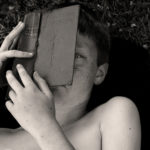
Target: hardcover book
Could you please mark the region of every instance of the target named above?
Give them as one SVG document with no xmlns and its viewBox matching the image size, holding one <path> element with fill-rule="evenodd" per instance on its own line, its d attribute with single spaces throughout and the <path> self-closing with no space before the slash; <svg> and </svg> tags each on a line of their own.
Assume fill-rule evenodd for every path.
<svg viewBox="0 0 150 150">
<path fill-rule="evenodd" d="M 34 12 L 27 14 L 24 18 L 25 28 L 20 37 L 17 48 L 18 50 L 30 52 L 34 52 L 34 57 L 30 58 L 19 59 L 15 59 L 13 63 L 13 71 L 18 79 L 16 71 L 16 65 L 20 63 L 25 67 L 28 73 L 32 76 L 34 70 L 38 71 L 40 75 L 46 79 L 50 86 L 54 86 L 71 84 L 73 79 L 73 75 L 74 59 L 76 44 L 76 40 L 78 25 L 79 11 L 80 9 L 78 4 L 73 6 L 61 8 L 51 11 L 43 12 L 45 11 L 38 12 Z"/>
</svg>

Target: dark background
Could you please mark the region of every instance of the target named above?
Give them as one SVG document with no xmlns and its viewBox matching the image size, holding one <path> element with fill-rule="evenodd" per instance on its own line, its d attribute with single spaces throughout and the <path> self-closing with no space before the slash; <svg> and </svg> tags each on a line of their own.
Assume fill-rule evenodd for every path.
<svg viewBox="0 0 150 150">
<path fill-rule="evenodd" d="M 54 7 L 57 7 L 57 5 L 63 5 L 64 3 L 79 2 L 80 2 L 86 5 L 91 9 L 96 12 L 100 20 L 101 20 L 105 21 L 108 26 L 109 26 L 111 34 L 114 37 L 120 37 L 125 39 L 129 39 L 139 44 L 146 49 L 150 51 L 150 1 L 148 0 L 0 0 L 0 43 L 1 43 L 3 39 L 12 29 L 24 15 L 25 13 L 44 8 L 46 9 L 50 9 Z"/>
<path fill-rule="evenodd" d="M 149 131 L 148 125 L 149 119 L 150 109 L 149 105 L 150 97 L 150 60 L 149 56 L 150 50 L 150 21 L 149 17 L 150 11 L 150 3 L 145 0 L 130 1 L 112 0 L 96 0 L 90 1 L 86 0 L 81 2 L 87 3 L 101 18 L 102 16 L 107 25 L 109 26 L 112 40 L 112 45 L 110 59 L 110 65 L 108 74 L 103 84 L 97 87 L 94 87 L 92 94 L 91 101 L 89 102 L 88 109 L 89 110 L 105 102 L 109 99 L 114 96 L 125 96 L 133 100 L 138 108 L 140 115 L 141 119 L 142 131 L 142 150 L 148 149 L 149 145 L 148 137 L 149 137 L 148 131 Z M 39 2 L 36 0 L 24 0 L 20 1 L 14 0 L 0 0 L 0 44 L 4 38 L 12 29 L 23 16 L 27 12 L 47 7 L 52 7 L 61 3 L 68 2 L 65 0 L 58 0 L 52 1 L 44 0 Z M 0 127 L 5 127 L 14 128 L 19 127 L 17 123 L 8 112 L 5 107 L 5 95 L 7 87 L 0 89 Z"/>
</svg>

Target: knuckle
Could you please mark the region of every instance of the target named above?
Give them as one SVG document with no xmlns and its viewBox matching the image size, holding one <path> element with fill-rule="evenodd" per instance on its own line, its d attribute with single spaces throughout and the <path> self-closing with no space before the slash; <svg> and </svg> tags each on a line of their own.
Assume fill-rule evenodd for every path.
<svg viewBox="0 0 150 150">
<path fill-rule="evenodd" d="M 15 56 L 16 55 L 16 51 L 15 50 L 11 50 L 10 53 L 10 55 Z"/>
<path fill-rule="evenodd" d="M 28 54 L 25 52 L 21 52 L 22 55 L 25 56 Z"/>
<path fill-rule="evenodd" d="M 7 77 L 10 82 L 12 82 L 14 80 L 11 74 L 7 74 Z"/>
<path fill-rule="evenodd" d="M 9 96 L 10 98 L 14 98 L 15 96 L 13 91 L 11 89 L 9 92 Z"/>
<path fill-rule="evenodd" d="M 35 93 L 37 92 L 37 88 L 34 86 L 32 85 L 34 84 L 30 84 L 28 87 L 29 91 Z"/>
<path fill-rule="evenodd" d="M 25 56 L 25 53 L 23 52 L 19 52 L 20 56 Z"/>
<path fill-rule="evenodd" d="M 21 68 L 20 73 L 21 75 L 25 77 L 27 76 L 26 72 L 22 69 Z"/>
<path fill-rule="evenodd" d="M 19 70 L 18 71 L 21 78 L 23 78 L 27 83 L 28 81 L 28 76 L 25 70 L 21 69 Z"/>
<path fill-rule="evenodd" d="M 11 84 L 13 84 L 14 83 L 14 79 L 12 77 L 8 77 L 10 85 Z"/>
</svg>

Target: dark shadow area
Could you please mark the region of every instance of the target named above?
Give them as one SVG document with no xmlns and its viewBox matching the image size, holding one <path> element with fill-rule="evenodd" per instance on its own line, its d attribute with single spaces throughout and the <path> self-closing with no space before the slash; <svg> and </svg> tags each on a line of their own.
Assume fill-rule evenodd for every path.
<svg viewBox="0 0 150 150">
<path fill-rule="evenodd" d="M 148 146 L 148 140 L 145 138 L 148 137 L 148 125 L 147 125 L 149 117 L 149 112 L 150 108 L 148 108 L 148 104 L 150 99 L 150 69 L 149 56 L 147 51 L 131 42 L 116 38 L 112 38 L 112 46 L 110 58 L 110 65 L 109 69 L 108 74 L 105 80 L 100 86 L 96 87 L 94 87 L 92 94 L 91 99 L 88 106 L 88 110 L 90 110 L 99 105 L 105 102 L 109 99 L 115 96 L 124 96 L 129 98 L 134 101 L 134 102 L 138 108 L 140 114 L 142 127 L 142 150 L 146 149 L 146 146 Z M 2 127 L 15 128 L 19 126 L 17 123 L 6 109 L 4 103 L 5 105 L 5 99 L 6 87 L 0 90 L 0 127 Z"/>
<path fill-rule="evenodd" d="M 148 137 L 148 122 L 149 118 L 148 116 L 150 113 L 149 103 L 150 97 L 150 60 L 149 55 L 147 51 L 141 47 L 140 47 L 129 41 L 126 41 L 122 39 L 114 38 L 112 40 L 112 46 L 110 58 L 110 64 L 108 74 L 105 80 L 101 85 L 97 87 L 95 86 L 88 106 L 88 110 L 90 110 L 95 107 L 105 102 L 111 98 L 115 96 L 124 96 L 129 98 L 135 103 L 138 108 L 140 115 L 141 119 L 142 131 L 142 150 L 146 149 L 148 145 L 148 139 L 145 138 Z"/>
</svg>

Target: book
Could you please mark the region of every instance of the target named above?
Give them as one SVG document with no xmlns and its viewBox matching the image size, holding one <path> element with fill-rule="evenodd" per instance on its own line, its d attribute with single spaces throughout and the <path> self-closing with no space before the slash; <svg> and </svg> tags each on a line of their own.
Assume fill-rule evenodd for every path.
<svg viewBox="0 0 150 150">
<path fill-rule="evenodd" d="M 80 9 L 79 5 L 73 5 L 75 6 L 70 6 L 53 10 L 54 11 L 43 11 L 33 12 L 26 14 L 24 18 L 25 28 L 20 37 L 18 43 L 18 48 L 16 49 L 23 51 L 32 52 L 35 54 L 33 58 L 15 58 L 14 60 L 12 69 L 16 77 L 19 79 L 16 69 L 16 64 L 22 64 L 26 69 L 28 73 L 32 76 L 34 70 L 38 71 L 41 76 L 45 78 L 49 85 L 50 86 L 68 85 L 72 84 L 73 77 L 74 59 L 76 46 L 76 42 L 78 26 L 79 13 Z"/>
</svg>

